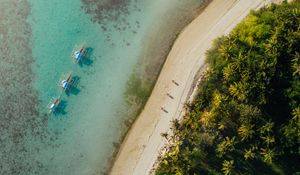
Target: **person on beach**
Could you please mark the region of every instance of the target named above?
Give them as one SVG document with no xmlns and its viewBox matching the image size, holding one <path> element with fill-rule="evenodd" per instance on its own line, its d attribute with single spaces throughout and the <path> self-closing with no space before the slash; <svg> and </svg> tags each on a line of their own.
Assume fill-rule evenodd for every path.
<svg viewBox="0 0 300 175">
<path fill-rule="evenodd" d="M 174 99 L 174 97 L 168 93 L 166 95 L 172 99 Z"/>
<path fill-rule="evenodd" d="M 176 85 L 179 86 L 179 84 L 174 80 L 171 81 Z"/>
</svg>

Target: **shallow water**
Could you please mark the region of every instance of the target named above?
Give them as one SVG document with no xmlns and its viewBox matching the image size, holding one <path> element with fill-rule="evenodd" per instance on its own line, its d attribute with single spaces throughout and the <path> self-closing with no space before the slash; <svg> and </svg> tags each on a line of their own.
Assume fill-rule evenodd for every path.
<svg viewBox="0 0 300 175">
<path fill-rule="evenodd" d="M 119 141 L 126 128 L 124 122 L 130 110 L 124 98 L 124 94 L 127 88 L 126 84 L 136 67 L 146 67 L 152 69 L 148 76 L 155 78 L 164 59 L 160 57 L 168 49 L 165 45 L 170 43 L 174 35 L 175 28 L 181 27 L 178 20 L 188 18 L 194 9 L 201 4 L 202 0 L 191 0 L 184 2 L 177 0 L 154 0 L 150 1 L 104 0 L 93 1 L 83 0 L 50 0 L 0 0 L 0 47 L 1 51 L 0 70 L 1 75 L 0 94 L 0 114 L 1 119 L 0 130 L 0 155 L 2 159 L 0 163 L 0 174 L 62 174 L 67 175 L 98 174 L 105 172 L 111 161 L 115 146 Z M 74 49 L 84 44 L 90 49 L 88 58 L 81 65 L 74 64 L 71 56 Z M 70 72 L 77 78 L 77 85 L 67 94 L 62 92 L 58 83 Z M 48 113 L 47 105 L 51 98 L 61 96 L 63 105 L 56 115 Z M 152 59 L 148 51 L 159 50 Z M 154 67 L 156 62 L 159 66 Z"/>
</svg>

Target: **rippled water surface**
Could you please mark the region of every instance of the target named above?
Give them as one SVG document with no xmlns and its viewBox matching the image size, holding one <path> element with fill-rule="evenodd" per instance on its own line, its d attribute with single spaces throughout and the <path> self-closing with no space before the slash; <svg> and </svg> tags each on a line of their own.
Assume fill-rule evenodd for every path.
<svg viewBox="0 0 300 175">
<path fill-rule="evenodd" d="M 140 82 L 146 81 L 153 82 L 158 73 L 170 46 L 178 31 L 191 19 L 202 1 L 198 0 L 183 1 L 179 0 L 46 0 L 0 0 L 0 147 L 0 174 L 8 175 L 13 174 L 29 175 L 33 174 L 50 175 L 56 174 L 67 175 L 90 175 L 104 173 L 111 163 L 112 157 L 122 135 L 127 128 L 126 121 L 133 111 L 134 105 L 129 105 L 127 90 L 136 85 L 127 84 L 134 73 Z M 88 57 L 80 64 L 74 64 L 72 57 L 72 51 L 83 44 L 88 47 Z M 63 93 L 59 86 L 59 82 L 71 72 L 78 83 L 67 93 Z M 61 105 L 57 114 L 49 114 L 47 107 L 50 99 L 61 96 Z"/>
</svg>

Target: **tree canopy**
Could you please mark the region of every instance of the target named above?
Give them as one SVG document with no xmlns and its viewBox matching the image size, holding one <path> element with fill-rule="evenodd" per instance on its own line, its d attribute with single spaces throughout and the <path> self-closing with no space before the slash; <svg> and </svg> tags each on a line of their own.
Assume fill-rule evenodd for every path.
<svg viewBox="0 0 300 175">
<path fill-rule="evenodd" d="M 167 152 L 161 157 L 159 166 L 156 171 L 156 175 L 215 174 L 295 174 L 300 172 L 300 25 L 300 1 L 295 1 L 290 3 L 284 2 L 279 5 L 272 5 L 250 13 L 228 36 L 224 36 L 216 40 L 213 46 L 207 53 L 207 62 L 209 66 L 208 76 L 199 87 L 197 96 L 194 102 L 188 105 L 188 111 L 181 122 L 177 122 L 172 128 L 174 134 Z"/>
</svg>

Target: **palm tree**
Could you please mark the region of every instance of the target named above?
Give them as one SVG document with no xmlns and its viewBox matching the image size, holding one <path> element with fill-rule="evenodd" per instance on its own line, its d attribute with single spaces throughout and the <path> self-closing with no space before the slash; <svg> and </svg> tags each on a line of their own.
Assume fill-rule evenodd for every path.
<svg viewBox="0 0 300 175">
<path fill-rule="evenodd" d="M 284 134 L 287 140 L 287 142 L 285 144 L 292 146 L 297 144 L 298 143 L 294 141 L 298 139 L 296 138 L 299 138 L 300 124 L 300 106 L 292 111 L 292 119 L 289 120 L 289 124 L 284 127 Z"/>
<path fill-rule="evenodd" d="M 300 123 L 300 107 L 297 108 L 292 111 L 293 119 L 294 120 L 298 123 Z"/>
<path fill-rule="evenodd" d="M 178 119 L 174 119 L 171 121 L 172 123 L 171 129 L 174 130 L 179 130 L 180 126 L 180 123 Z"/>
<path fill-rule="evenodd" d="M 271 132 L 274 126 L 274 123 L 272 122 L 267 122 L 266 124 L 262 126 L 259 130 L 261 134 L 266 134 L 267 132 L 267 134 Z"/>
<path fill-rule="evenodd" d="M 261 151 L 261 155 L 263 156 L 263 160 L 267 163 L 270 163 L 270 165 L 273 161 L 273 159 L 275 155 L 275 151 L 271 149 L 267 148 L 266 149 L 262 148 Z"/>
<path fill-rule="evenodd" d="M 218 153 L 220 157 L 221 157 L 227 153 L 228 152 L 230 152 L 234 150 L 235 148 L 234 149 L 235 141 L 235 137 L 231 138 L 231 139 L 228 137 L 226 137 L 221 143 L 217 145 L 217 150 L 216 150 Z"/>
<path fill-rule="evenodd" d="M 231 55 L 230 52 L 231 52 L 232 46 L 224 44 L 222 44 L 219 48 L 219 50 L 218 48 L 219 53 L 225 58 L 226 62 Z"/>
<path fill-rule="evenodd" d="M 247 124 L 243 124 L 239 127 L 238 132 L 238 133 L 242 139 L 242 141 L 246 140 L 251 139 L 254 133 L 253 127 L 255 126 L 253 125 Z"/>
<path fill-rule="evenodd" d="M 292 60 L 293 75 L 300 75 L 300 55 L 297 51 L 296 54 L 295 54 L 293 59 Z"/>
<path fill-rule="evenodd" d="M 228 81 L 231 76 L 235 71 L 231 65 L 230 62 L 223 70 L 223 76 L 224 80 Z"/>
<path fill-rule="evenodd" d="M 232 173 L 232 171 L 234 167 L 234 160 L 229 160 L 231 161 L 225 160 L 224 160 L 222 164 L 222 169 L 225 175 L 231 175 Z"/>
<path fill-rule="evenodd" d="M 246 149 L 245 150 L 244 156 L 245 160 L 253 159 L 255 157 L 255 153 L 254 150 L 255 152 L 255 147 L 254 146 L 250 147 L 252 148 Z"/>
<path fill-rule="evenodd" d="M 214 116 L 213 112 L 211 111 L 204 111 L 201 116 L 200 121 L 204 126 L 208 127 L 213 120 Z"/>
<path fill-rule="evenodd" d="M 214 108 L 218 108 L 220 105 L 222 101 L 223 97 L 221 93 L 219 91 L 215 90 L 213 94 L 212 104 Z"/>
<path fill-rule="evenodd" d="M 269 146 L 274 143 L 275 143 L 275 139 L 274 136 L 273 136 L 267 135 L 269 136 L 261 137 L 267 145 L 268 146 Z"/>
<path fill-rule="evenodd" d="M 232 96 L 237 98 L 238 100 L 243 101 L 246 99 L 246 91 L 245 93 L 244 88 L 245 84 L 243 84 L 240 82 L 236 83 L 230 85 L 228 90 L 229 92 Z"/>
<path fill-rule="evenodd" d="M 252 122 L 253 119 L 258 118 L 258 117 L 261 113 L 261 112 L 258 108 L 258 107 L 251 105 L 245 104 L 241 104 L 240 106 L 239 104 L 239 109 L 241 117 L 242 124 L 243 123 L 248 123 Z"/>
</svg>

